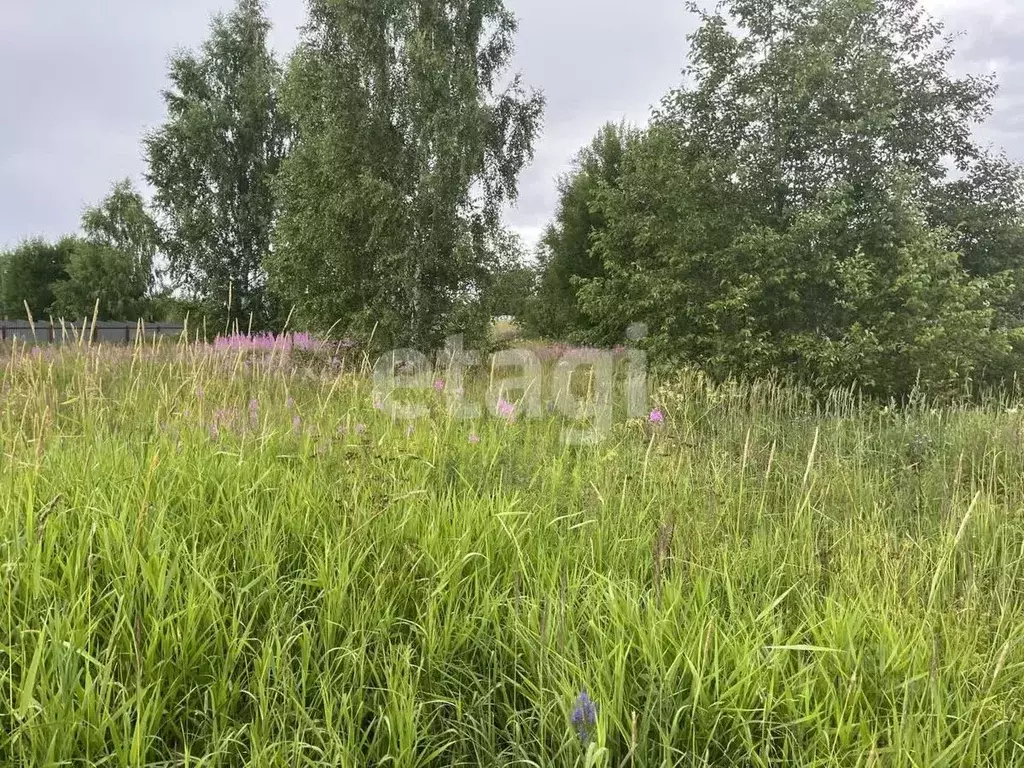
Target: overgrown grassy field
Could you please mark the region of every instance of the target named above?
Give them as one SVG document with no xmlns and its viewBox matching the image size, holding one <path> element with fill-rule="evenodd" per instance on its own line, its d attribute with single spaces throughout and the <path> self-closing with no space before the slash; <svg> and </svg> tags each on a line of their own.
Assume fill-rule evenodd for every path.
<svg viewBox="0 0 1024 768">
<path fill-rule="evenodd" d="M 0 764 L 31 766 L 968 766 L 1024 764 L 1024 422 L 1007 401 L 969 408 L 887 410 L 838 394 L 823 405 L 776 385 L 712 386 L 689 374 L 661 387 L 651 400 L 666 413 L 664 424 L 620 420 L 606 440 L 591 446 L 566 445 L 558 418 L 485 418 L 467 423 L 450 417 L 443 392 L 426 392 L 432 415 L 410 426 L 376 411 L 367 376 L 209 348 L 5 350 L 0 427 L 0 560 L 4 605 L 0 643 Z M 583 689 L 598 705 L 596 734 L 581 740 L 569 719 Z"/>
</svg>

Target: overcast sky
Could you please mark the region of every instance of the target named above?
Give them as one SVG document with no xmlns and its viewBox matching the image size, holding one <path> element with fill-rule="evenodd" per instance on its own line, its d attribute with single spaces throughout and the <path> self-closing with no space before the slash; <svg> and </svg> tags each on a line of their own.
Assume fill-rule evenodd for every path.
<svg viewBox="0 0 1024 768">
<path fill-rule="evenodd" d="M 101 200 L 113 181 L 128 176 L 140 183 L 143 166 L 140 138 L 163 120 L 160 90 L 165 86 L 168 56 L 177 48 L 198 46 L 204 39 L 211 14 L 234 4 L 227 0 L 0 0 L 0 247 L 9 246 L 27 236 L 55 237 L 76 230 L 83 207 Z M 522 175 L 520 204 L 508 214 L 508 221 L 530 242 L 549 219 L 556 201 L 555 178 L 604 121 L 625 118 L 641 124 L 663 94 L 678 83 L 685 60 L 685 35 L 693 23 L 678 0 L 506 0 L 521 20 L 515 66 L 528 84 L 542 88 L 548 103 L 544 130 L 533 165 Z M 1018 0 L 926 0 L 952 29 L 964 31 L 957 68 L 977 72 L 996 71 L 1003 88 L 984 138 L 1024 160 L 1024 5 Z M 293 48 L 304 11 L 304 0 L 267 0 L 274 25 L 273 46 L 282 56 Z"/>
</svg>

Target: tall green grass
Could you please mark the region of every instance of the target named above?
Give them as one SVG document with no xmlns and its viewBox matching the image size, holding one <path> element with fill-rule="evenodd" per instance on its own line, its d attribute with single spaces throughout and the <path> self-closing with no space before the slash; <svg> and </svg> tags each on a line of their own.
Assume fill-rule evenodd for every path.
<svg viewBox="0 0 1024 768">
<path fill-rule="evenodd" d="M 374 409 L 370 381 L 357 373 L 211 354 L 199 347 L 6 351 L 0 407 L 0 575 L 4 600 L 0 661 L 0 763 L 16 765 L 179 766 L 967 766 L 1024 764 L 1024 456 L 1022 415 L 997 399 L 981 407 L 881 409 L 838 392 L 824 404 L 774 384 L 713 386 L 690 374 L 658 393 L 666 424 L 621 421 L 606 440 L 591 446 L 566 445 L 557 418 L 461 422 L 448 416 L 442 394 L 428 393 L 432 416 L 409 429 Z M 598 704 L 597 738 L 584 746 L 568 723 L 575 698 L 585 688 Z"/>
</svg>

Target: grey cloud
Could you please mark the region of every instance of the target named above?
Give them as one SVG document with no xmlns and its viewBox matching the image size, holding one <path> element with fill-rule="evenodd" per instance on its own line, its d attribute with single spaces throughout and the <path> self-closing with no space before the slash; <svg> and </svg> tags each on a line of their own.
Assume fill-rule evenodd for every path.
<svg viewBox="0 0 1024 768">
<path fill-rule="evenodd" d="M 0 247 L 32 234 L 54 236 L 77 229 L 81 208 L 101 198 L 112 182 L 127 175 L 139 180 L 143 169 L 140 141 L 145 131 L 160 123 L 168 57 L 177 48 L 198 46 L 205 36 L 211 14 L 230 6 L 230 0 L 175 0 L 174 4 L 139 0 L 51 0 L 47 3 L 0 0 L 0 90 L 5 114 L 0 127 Z M 542 227 L 555 205 L 555 178 L 606 119 L 644 121 L 652 104 L 677 81 L 684 59 L 687 16 L 678 0 L 638 0 L 627 9 L 613 0 L 511 0 L 510 5 L 521 19 L 515 65 L 528 85 L 541 88 L 549 99 L 544 132 L 534 164 L 523 174 L 518 204 L 508 213 L 509 223 L 525 231 Z M 276 26 L 271 43 L 284 54 L 295 44 L 305 5 L 299 0 L 269 0 L 268 7 Z"/>
<path fill-rule="evenodd" d="M 943 18 L 948 31 L 956 35 L 954 46 L 957 52 L 953 67 L 961 74 L 996 74 L 999 90 L 993 103 L 993 113 L 985 123 L 977 129 L 978 138 L 1018 160 L 1024 160 L 1024 60 L 1021 44 L 1024 39 L 1024 9 L 992 3 L 971 4 L 963 3 L 944 8 Z"/>
</svg>

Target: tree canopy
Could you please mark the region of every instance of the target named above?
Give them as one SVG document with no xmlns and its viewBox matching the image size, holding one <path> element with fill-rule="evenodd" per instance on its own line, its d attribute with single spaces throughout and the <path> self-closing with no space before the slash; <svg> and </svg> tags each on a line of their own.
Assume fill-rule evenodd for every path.
<svg viewBox="0 0 1024 768">
<path fill-rule="evenodd" d="M 292 60 L 286 84 L 286 105 L 296 125 L 296 139 L 278 180 L 280 212 L 274 250 L 267 263 L 275 287 L 303 325 L 374 337 L 382 344 L 437 349 L 446 334 L 479 332 L 484 321 L 478 298 L 492 255 L 488 248 L 500 226 L 501 206 L 516 197 L 518 174 L 531 156 L 543 105 L 541 94 L 528 91 L 506 71 L 513 51 L 516 21 L 500 0 L 388 0 L 376 3 L 311 0 L 304 37 Z"/>
<path fill-rule="evenodd" d="M 266 45 L 270 26 L 260 0 L 239 0 L 231 13 L 214 18 L 208 39 L 198 53 L 183 52 L 172 59 L 170 70 L 171 87 L 163 93 L 168 115 L 165 123 L 145 139 L 148 168 L 147 179 L 156 190 L 155 203 L 172 281 L 188 297 L 196 300 L 215 325 L 237 322 L 243 327 L 269 328 L 278 321 L 277 310 L 267 289 L 265 261 L 270 253 L 275 204 L 272 183 L 288 147 L 289 125 L 278 106 L 281 68 Z"/>
<path fill-rule="evenodd" d="M 643 139 L 628 152 L 617 184 L 602 183 L 591 210 L 605 221 L 592 249 L 603 265 L 601 276 L 578 275 L 580 303 L 588 322 L 606 338 L 622 338 L 628 324 L 641 320 L 650 327 L 649 347 L 664 361 L 701 365 L 718 376 L 796 375 L 825 387 L 855 383 L 879 396 L 904 395 L 917 385 L 941 392 L 958 389 L 985 372 L 1005 368 L 1020 338 L 1018 315 L 1009 304 L 1019 259 L 1020 191 L 1016 167 L 979 149 L 972 128 L 989 113 L 995 86 L 990 78 L 950 76 L 951 42 L 913 0 L 729 0 L 717 12 L 698 11 L 701 23 L 691 37 L 686 83 L 666 96 Z"/>
</svg>

